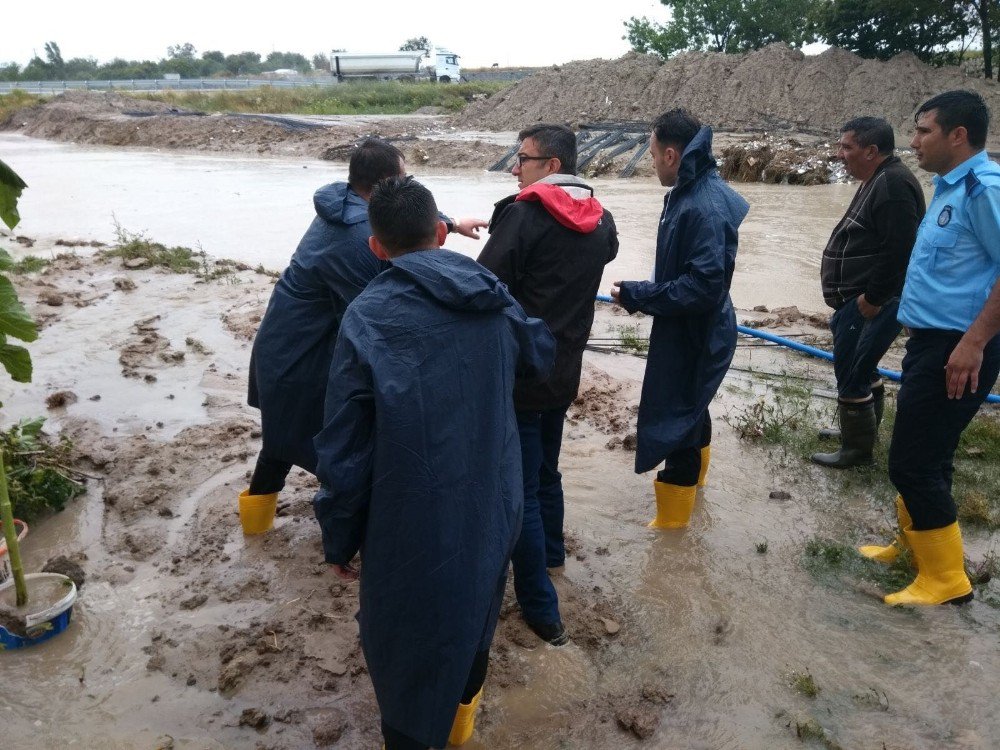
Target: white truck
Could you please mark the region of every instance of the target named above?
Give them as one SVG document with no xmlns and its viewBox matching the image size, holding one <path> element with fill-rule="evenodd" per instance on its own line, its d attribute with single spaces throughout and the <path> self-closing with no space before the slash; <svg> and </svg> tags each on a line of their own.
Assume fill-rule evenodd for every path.
<svg viewBox="0 0 1000 750">
<path fill-rule="evenodd" d="M 459 55 L 446 49 L 437 48 L 432 57 L 434 64 L 424 64 L 425 51 L 421 50 L 384 53 L 355 53 L 333 52 L 331 56 L 331 73 L 342 81 L 347 78 L 361 78 L 394 79 L 411 77 L 417 79 L 427 79 L 443 83 L 460 82 L 460 72 Z"/>
</svg>

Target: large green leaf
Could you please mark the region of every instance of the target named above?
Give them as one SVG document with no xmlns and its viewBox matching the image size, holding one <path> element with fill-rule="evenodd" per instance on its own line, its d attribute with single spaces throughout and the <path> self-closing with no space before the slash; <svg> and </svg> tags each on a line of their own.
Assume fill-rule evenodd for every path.
<svg viewBox="0 0 1000 750">
<path fill-rule="evenodd" d="M 36 325 L 18 299 L 15 289 L 7 277 L 0 275 L 0 333 L 11 336 L 26 342 L 34 341 L 37 337 Z"/>
<path fill-rule="evenodd" d="M 0 160 L 0 219 L 12 230 L 21 220 L 17 210 L 17 203 L 22 191 L 27 185 L 10 167 Z"/>
<path fill-rule="evenodd" d="M 4 249 L 0 247 L 0 271 L 9 271 L 13 267 L 15 263 L 11 255 Z"/>
<path fill-rule="evenodd" d="M 0 347 L 0 362 L 14 381 L 24 383 L 30 382 L 32 377 L 32 364 L 29 352 L 24 347 L 2 343 Z"/>
</svg>

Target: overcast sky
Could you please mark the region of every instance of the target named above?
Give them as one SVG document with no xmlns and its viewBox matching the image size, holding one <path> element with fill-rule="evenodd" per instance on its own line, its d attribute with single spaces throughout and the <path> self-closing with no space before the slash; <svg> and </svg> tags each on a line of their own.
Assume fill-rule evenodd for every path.
<svg viewBox="0 0 1000 750">
<path fill-rule="evenodd" d="M 628 51 L 623 22 L 633 15 L 666 20 L 666 9 L 656 0 L 617 0 L 593 3 L 526 0 L 480 3 L 457 0 L 376 0 L 372 3 L 349 0 L 247 4 L 213 2 L 209 0 L 170 0 L 158 3 L 112 0 L 95 2 L 9 0 L 3 3 L 0 61 L 25 65 L 35 52 L 44 59 L 44 42 L 57 41 L 64 59 L 91 56 L 104 63 L 114 57 L 157 60 L 165 56 L 168 45 L 191 42 L 199 53 L 218 49 L 227 54 L 252 50 L 266 56 L 270 51 L 299 52 L 309 57 L 338 47 L 353 52 L 393 51 L 408 38 L 422 36 L 461 55 L 462 66 L 539 66 L 593 58 L 616 58 Z"/>
</svg>

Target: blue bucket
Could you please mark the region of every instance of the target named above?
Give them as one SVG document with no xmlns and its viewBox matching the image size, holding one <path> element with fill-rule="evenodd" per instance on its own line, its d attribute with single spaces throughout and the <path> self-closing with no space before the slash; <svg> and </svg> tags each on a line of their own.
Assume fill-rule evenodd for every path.
<svg viewBox="0 0 1000 750">
<path fill-rule="evenodd" d="M 55 603 L 38 612 L 25 617 L 26 624 L 24 636 L 16 635 L 0 625 L 0 650 L 16 649 L 38 644 L 48 640 L 62 632 L 68 627 L 77 593 L 76 585 L 68 577 L 52 573 L 26 574 L 25 579 L 30 592 L 31 582 L 59 580 L 66 585 L 66 594 Z M 14 582 L 12 578 L 0 586 L 0 592 L 13 588 Z"/>
</svg>

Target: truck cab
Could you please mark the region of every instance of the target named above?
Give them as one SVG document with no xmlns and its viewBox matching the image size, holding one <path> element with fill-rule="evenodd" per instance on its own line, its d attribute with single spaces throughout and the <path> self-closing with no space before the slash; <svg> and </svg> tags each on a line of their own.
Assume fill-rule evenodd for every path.
<svg viewBox="0 0 1000 750">
<path fill-rule="evenodd" d="M 441 83 L 459 82 L 461 75 L 460 70 L 459 55 L 445 48 L 436 48 L 434 72 L 435 79 Z"/>
</svg>

